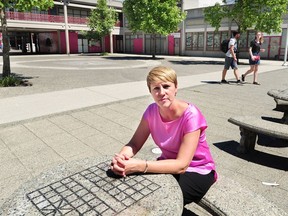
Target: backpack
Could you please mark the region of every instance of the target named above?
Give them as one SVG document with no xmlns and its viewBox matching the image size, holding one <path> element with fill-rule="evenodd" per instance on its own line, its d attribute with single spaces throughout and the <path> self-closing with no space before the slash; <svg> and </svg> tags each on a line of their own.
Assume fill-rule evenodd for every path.
<svg viewBox="0 0 288 216">
<path fill-rule="evenodd" d="M 225 53 L 227 53 L 228 49 L 228 47 L 230 39 L 226 39 L 222 41 L 220 46 L 220 50 Z"/>
</svg>

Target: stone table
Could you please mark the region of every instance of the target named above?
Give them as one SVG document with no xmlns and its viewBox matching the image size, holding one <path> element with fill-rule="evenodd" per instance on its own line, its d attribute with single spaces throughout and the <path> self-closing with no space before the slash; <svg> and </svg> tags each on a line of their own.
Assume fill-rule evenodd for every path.
<svg viewBox="0 0 288 216">
<path fill-rule="evenodd" d="M 114 175 L 109 168 L 111 157 L 99 157 L 101 158 L 84 159 L 63 164 L 43 173 L 37 177 L 22 185 L 18 190 L 14 192 L 10 198 L 6 200 L 0 210 L 0 215 L 14 216 L 21 215 L 71 215 L 105 215 L 109 216 L 114 215 L 148 215 L 152 216 L 165 215 L 181 215 L 183 207 L 183 200 L 181 190 L 177 182 L 172 175 L 164 174 L 147 174 L 129 175 L 124 179 Z"/>
<path fill-rule="evenodd" d="M 284 112 L 283 117 L 282 119 L 284 124 L 288 124 L 288 89 L 282 90 L 272 89 L 267 92 L 267 94 L 272 97 L 273 97 L 276 102 L 277 106 L 281 107 L 281 110 Z M 284 101 L 286 103 L 281 105 L 280 106 L 279 101 L 280 101 Z"/>
</svg>

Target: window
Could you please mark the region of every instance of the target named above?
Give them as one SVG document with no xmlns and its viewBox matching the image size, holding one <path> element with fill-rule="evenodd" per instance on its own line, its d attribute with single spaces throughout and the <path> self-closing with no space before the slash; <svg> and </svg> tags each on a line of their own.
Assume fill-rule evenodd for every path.
<svg viewBox="0 0 288 216">
<path fill-rule="evenodd" d="M 186 33 L 186 46 L 185 44 L 186 50 L 191 50 L 192 48 L 192 33 Z"/>
<path fill-rule="evenodd" d="M 221 33 L 221 42 L 226 39 L 230 38 L 229 33 L 228 31 L 224 31 L 222 32 Z"/>
<path fill-rule="evenodd" d="M 186 50 L 203 50 L 204 48 L 204 33 L 202 32 L 194 32 L 196 33 L 192 32 L 194 33 L 186 33 Z"/>
<path fill-rule="evenodd" d="M 74 10 L 73 12 L 73 16 L 76 17 L 80 17 L 80 15 L 81 11 L 79 10 Z"/>
<path fill-rule="evenodd" d="M 224 31 L 220 32 L 208 32 L 207 35 L 207 50 L 210 51 L 218 51 L 220 50 L 220 46 L 221 42 L 225 39 L 230 38 L 229 36 L 229 32 L 227 31 Z"/>
<path fill-rule="evenodd" d="M 79 17 L 84 18 L 88 17 L 88 10 L 84 10 L 83 8 L 83 10 L 76 8 L 78 9 L 68 8 L 67 13 L 68 16 L 73 17 Z M 58 13 L 60 16 L 64 16 L 64 9 L 62 8 L 58 8 Z"/>
<path fill-rule="evenodd" d="M 81 10 L 80 13 L 81 11 L 81 17 L 84 18 L 88 17 L 88 11 Z"/>
<path fill-rule="evenodd" d="M 207 42 L 206 47 L 207 45 L 207 50 L 213 50 L 213 39 L 214 33 L 212 32 L 213 33 L 210 32 L 208 33 L 207 34 Z"/>
<path fill-rule="evenodd" d="M 247 46 L 245 47 L 249 48 L 250 46 L 250 42 L 255 39 L 255 36 L 256 32 L 254 31 L 249 31 L 247 32 L 248 34 L 247 33 L 248 37 Z"/>
<path fill-rule="evenodd" d="M 241 50 L 242 47 L 242 50 L 248 50 L 250 46 L 250 42 L 255 38 L 255 31 L 253 30 L 251 31 L 249 31 L 241 33 L 241 34 L 238 45 Z"/>
</svg>

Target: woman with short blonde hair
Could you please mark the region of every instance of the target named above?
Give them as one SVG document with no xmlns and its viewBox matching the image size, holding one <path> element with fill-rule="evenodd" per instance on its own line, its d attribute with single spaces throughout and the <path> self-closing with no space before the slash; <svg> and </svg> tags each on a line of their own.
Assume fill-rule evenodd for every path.
<svg viewBox="0 0 288 216">
<path fill-rule="evenodd" d="M 214 161 L 211 154 L 206 138 L 205 131 L 207 127 L 206 121 L 200 110 L 192 104 L 176 98 L 178 87 L 177 76 L 174 70 L 167 67 L 162 66 L 151 69 L 147 77 L 147 85 L 155 103 L 150 104 L 145 111 L 137 129 L 129 142 L 112 158 L 111 169 L 116 175 L 125 176 L 134 173 L 163 173 L 171 174 L 176 178 L 183 193 L 184 205 L 193 202 L 199 202 L 217 178 Z M 155 143 L 161 150 L 162 154 L 155 160 L 145 160 L 135 159 L 134 157 L 140 150 L 150 135 L 153 139 Z"/>
</svg>

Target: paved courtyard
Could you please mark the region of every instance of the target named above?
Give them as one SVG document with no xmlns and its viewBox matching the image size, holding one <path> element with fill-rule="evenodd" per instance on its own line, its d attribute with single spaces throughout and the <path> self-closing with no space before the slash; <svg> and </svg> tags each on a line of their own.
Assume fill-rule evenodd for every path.
<svg viewBox="0 0 288 216">
<path fill-rule="evenodd" d="M 288 144 L 278 140 L 261 137 L 255 151 L 245 155 L 239 154 L 236 150 L 240 137 L 238 127 L 227 122 L 228 117 L 239 115 L 250 115 L 282 118 L 282 113 L 274 111 L 275 103 L 272 98 L 267 95 L 268 90 L 273 88 L 280 89 L 288 88 L 288 68 L 281 66 L 282 62 L 263 60 L 260 69 L 259 80 L 260 86 L 251 85 L 252 77 L 247 77 L 247 83 L 243 85 L 237 85 L 233 82 L 229 85 L 219 85 L 223 63 L 223 59 L 216 59 L 189 57 L 174 57 L 160 56 L 155 60 L 151 60 L 149 56 L 132 56 L 114 54 L 107 57 L 75 55 L 67 56 L 62 55 L 52 56 L 11 56 L 11 64 L 12 72 L 22 76 L 31 82 L 34 86 L 28 87 L 0 88 L 0 115 L 7 118 L 0 126 L 0 206 L 20 186 L 30 179 L 58 165 L 81 159 L 114 154 L 128 141 L 136 127 L 146 106 L 152 102 L 144 81 L 149 70 L 156 65 L 163 65 L 170 66 L 177 71 L 179 78 L 179 89 L 178 97 L 193 103 L 201 109 L 208 122 L 207 137 L 216 163 L 219 176 L 227 176 L 253 192 L 262 196 L 288 213 L 288 207 L 286 199 L 288 195 Z M 137 157 L 150 159 L 157 157 L 151 150 L 155 147 L 151 139 Z M 73 107 L 87 91 L 95 93 L 81 102 L 81 106 Z M 248 69 L 247 60 L 241 60 L 240 74 Z M 267 186 L 261 182 L 277 183 L 277 186 Z M 198 209 L 195 213 L 201 215 L 209 214 Z M 227 76 L 233 81 L 233 74 L 230 69 Z M 63 104 L 59 104 L 55 97 L 59 97 Z M 53 110 L 59 105 L 59 110 Z M 194 206 L 189 207 L 193 212 Z M 50 107 L 44 112 L 45 107 Z"/>
</svg>

